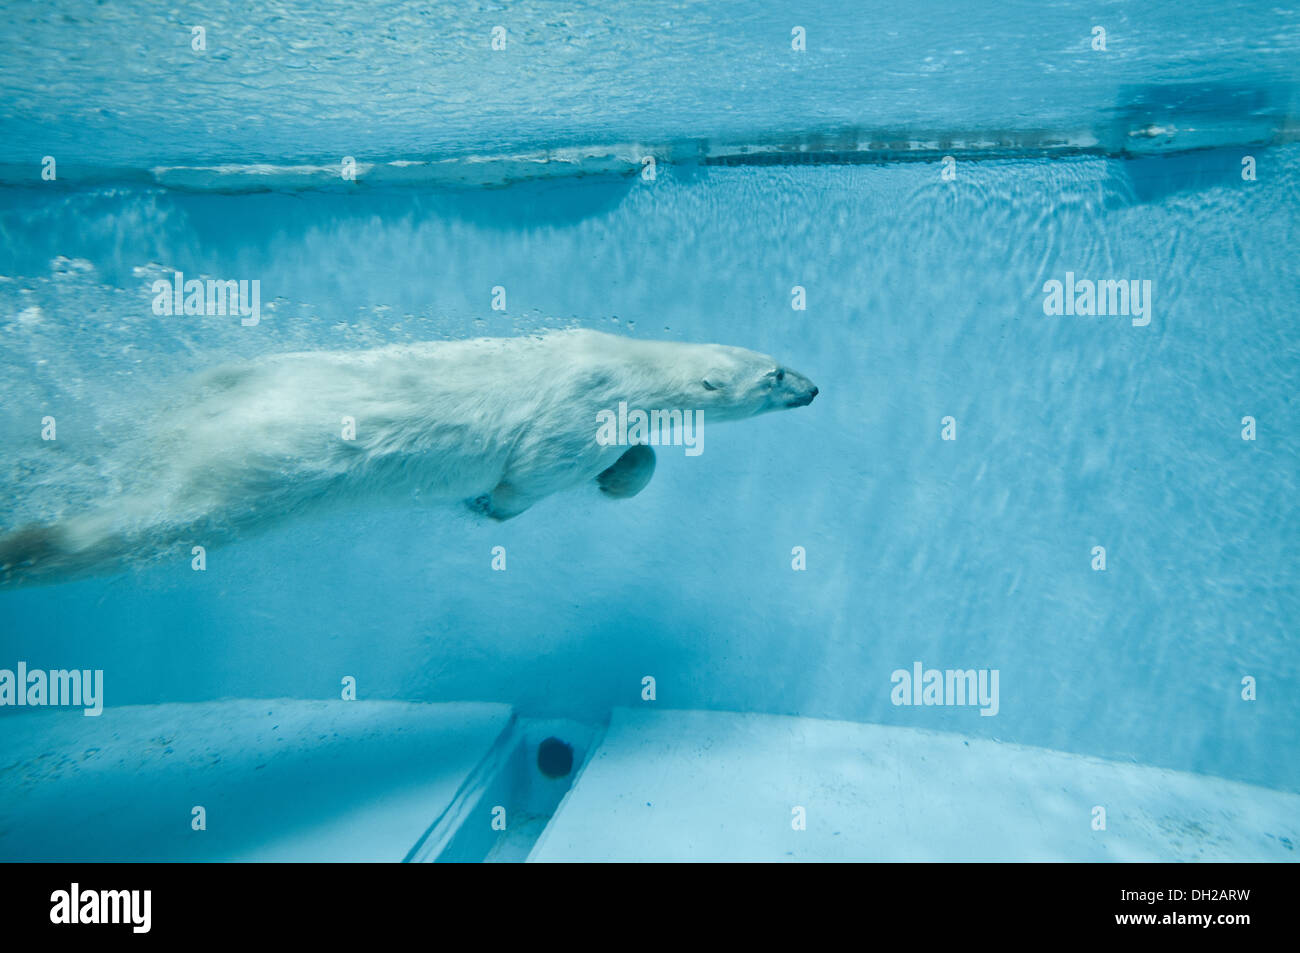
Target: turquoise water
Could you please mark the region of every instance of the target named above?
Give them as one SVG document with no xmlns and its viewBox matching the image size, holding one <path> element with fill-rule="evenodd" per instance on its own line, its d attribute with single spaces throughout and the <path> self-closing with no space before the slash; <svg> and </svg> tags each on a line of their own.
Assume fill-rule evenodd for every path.
<svg viewBox="0 0 1300 953">
<path fill-rule="evenodd" d="M 716 428 L 699 458 L 661 450 L 654 482 L 633 501 L 560 493 L 506 524 L 408 499 L 302 518 L 211 552 L 205 573 L 190 572 L 189 558 L 53 585 L 0 589 L 0 666 L 103 668 L 109 706 L 240 698 L 337 698 L 340 674 L 354 675 L 364 699 L 504 701 L 525 715 L 599 723 L 614 705 L 640 705 L 643 675 L 656 677 L 660 707 L 775 713 L 939 729 L 1300 791 L 1297 619 L 1297 232 L 1300 148 L 1293 140 L 1300 11 L 1274 5 L 1002 4 L 972 11 L 939 4 L 829 5 L 814 16 L 770 4 L 472 8 L 273 5 L 250 20 L 240 4 L 207 9 L 208 55 L 190 50 L 188 23 L 142 6 L 15 5 L 29 47 L 7 49 L 0 99 L 0 483 L 0 529 L 53 520 L 108 495 L 132 474 L 130 444 L 200 369 L 270 353 L 526 333 L 578 326 L 656 340 L 729 343 L 771 354 L 820 385 L 812 406 Z M 174 274 L 261 280 L 262 318 L 155 316 L 151 283 Z M 1000 711 L 894 705 L 891 672 L 925 666 L 1000 671 Z M 1079 277 L 1150 281 L 1149 319 L 1044 313 L 1044 282 Z M 807 27 L 808 52 L 790 51 L 791 25 Z M 363 163 L 357 182 L 337 174 L 343 155 Z M 509 28 L 505 52 L 487 45 L 497 21 Z M 1108 51 L 1090 49 L 1093 25 L 1107 25 Z M 43 416 L 58 418 L 58 441 L 40 440 Z M 42 156 L 56 156 L 59 178 L 41 181 Z M 507 548 L 509 571 L 492 571 L 492 547 Z"/>
<path fill-rule="evenodd" d="M 769 142 L 858 131 L 887 141 L 930 135 L 1085 137 L 1112 147 L 1125 146 L 1130 128 L 1177 126 L 1184 142 L 1223 128 L 1268 128 L 1293 116 L 1300 14 L 1290 5 L 1267 2 L 1223 4 L 1061 0 L 955 4 L 946 0 L 800 5 L 771 0 L 748 3 L 429 3 L 286 0 L 252 6 L 232 0 L 205 3 L 202 10 L 155 10 L 144 4 L 12 3 L 12 38 L 0 80 L 5 105 L 6 161 L 21 165 L 53 152 L 73 166 L 125 169 L 258 162 L 338 161 L 339 156 L 418 160 L 633 141 L 656 147 L 671 141 Z M 193 51 L 191 30 L 205 29 L 206 53 Z M 1093 28 L 1106 30 L 1106 52 L 1093 50 Z M 792 50 L 793 28 L 804 28 L 805 50 Z M 492 50 L 492 29 L 503 27 L 505 49 Z"/>
</svg>

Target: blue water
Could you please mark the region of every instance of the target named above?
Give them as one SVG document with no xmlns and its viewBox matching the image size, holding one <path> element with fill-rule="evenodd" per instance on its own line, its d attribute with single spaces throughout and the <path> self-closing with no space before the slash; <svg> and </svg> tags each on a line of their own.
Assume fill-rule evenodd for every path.
<svg viewBox="0 0 1300 953">
<path fill-rule="evenodd" d="M 1115 124 L 1181 121 L 1180 137 L 1193 137 L 1211 122 L 1238 126 L 1293 117 L 1300 11 L 1281 3 L 1143 3 L 1124 0 L 974 3 L 922 0 L 803 5 L 774 0 L 740 4 L 689 0 L 675 3 L 537 2 L 491 4 L 284 0 L 256 5 L 216 0 L 197 10 L 156 10 L 144 2 L 104 5 L 66 0 L 60 3 L 12 2 L 13 33 L 0 78 L 7 161 L 23 165 L 51 152 L 73 165 L 137 168 L 357 157 L 423 159 L 631 141 L 730 140 L 750 142 L 864 130 L 888 140 L 923 134 L 1090 134 L 1104 140 L 1125 139 Z M 206 30 L 206 53 L 191 49 L 195 25 Z M 1092 50 L 1094 26 L 1106 29 L 1106 52 Z M 790 48 L 795 26 L 805 29 L 806 50 Z M 505 49 L 492 50 L 492 29 L 505 28 Z"/>
<path fill-rule="evenodd" d="M 0 666 L 104 668 L 111 705 L 258 697 L 337 698 L 340 673 L 354 675 L 365 699 L 504 701 L 526 715 L 600 721 L 614 705 L 640 705 L 642 676 L 654 675 L 661 707 L 767 712 L 939 729 L 1300 790 L 1300 652 L 1296 652 L 1300 350 L 1294 318 L 1300 147 L 1294 140 L 1300 11 L 1275 4 L 1016 3 L 977 9 L 928 2 L 794 11 L 777 4 L 440 6 L 277 3 L 249 17 L 240 3 L 207 7 L 208 55 L 190 50 L 188 22 L 144 5 L 15 5 L 29 47 L 5 51 L 0 96 L 0 527 L 11 528 L 98 500 L 131 473 L 119 446 L 198 369 L 267 353 L 525 333 L 579 325 L 649 339 L 735 344 L 774 355 L 820 385 L 813 406 L 710 430 L 702 457 L 661 451 L 655 481 L 631 502 L 560 493 L 507 524 L 410 501 L 305 518 L 212 552 L 203 574 L 180 562 L 56 585 L 0 591 Z M 892 705 L 891 673 L 914 663 L 1001 671 L 1000 713 Z M 262 319 L 154 316 L 150 284 L 173 274 L 262 279 Z M 1044 282 L 1067 275 L 1151 281 L 1151 319 L 1044 314 Z M 334 169 L 344 154 L 375 165 L 372 178 L 345 184 Z M 500 20 L 510 29 L 506 52 L 492 54 L 487 33 Z M 57 448 L 39 439 L 45 414 L 59 419 Z M 810 50 L 790 51 L 791 25 L 806 26 Z M 41 156 L 59 158 L 59 180 L 40 181 Z M 1108 27 L 1108 52 L 1089 48 L 1093 25 Z M 393 161 L 432 163 L 398 182 Z M 642 154 L 659 157 L 654 181 L 639 176 Z M 509 552 L 508 572 L 491 571 L 496 545 Z M 792 547 L 806 548 L 807 571 L 792 571 Z M 496 285 L 509 291 L 505 312 L 490 307 Z M 807 310 L 791 308 L 793 285 L 806 288 Z M 551 165 L 487 159 L 551 155 Z M 1093 571 L 1093 546 L 1106 547 L 1106 571 Z M 1257 680 L 1258 700 L 1242 700 L 1244 677 Z"/>
</svg>

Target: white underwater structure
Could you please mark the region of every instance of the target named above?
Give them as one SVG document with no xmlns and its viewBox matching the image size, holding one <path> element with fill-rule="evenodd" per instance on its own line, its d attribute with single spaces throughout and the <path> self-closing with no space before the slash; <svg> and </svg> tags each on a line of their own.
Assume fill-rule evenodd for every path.
<svg viewBox="0 0 1300 953">
<path fill-rule="evenodd" d="M 3 719 L 6 743 L 0 763 L 0 857 L 6 860 L 377 861 L 1290 861 L 1300 843 L 1300 795 L 1200 775 L 928 730 L 805 718 L 716 711 L 616 708 L 607 725 L 520 718 L 505 704 L 364 701 L 237 700 L 109 708 L 97 719 L 65 711 L 32 712 Z M 543 772 L 537 755 L 544 742 L 565 751 L 558 771 Z"/>
</svg>

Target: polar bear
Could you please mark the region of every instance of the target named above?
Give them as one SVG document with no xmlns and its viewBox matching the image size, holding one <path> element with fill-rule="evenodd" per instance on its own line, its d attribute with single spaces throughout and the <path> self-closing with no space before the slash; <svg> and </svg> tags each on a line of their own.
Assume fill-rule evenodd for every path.
<svg viewBox="0 0 1300 953">
<path fill-rule="evenodd" d="M 90 510 L 0 533 L 0 586 L 56 580 L 188 553 L 193 545 L 213 546 L 315 508 L 380 496 L 463 502 L 489 519 L 510 520 L 550 494 L 592 481 L 610 498 L 632 497 L 646 485 L 654 471 L 654 450 L 642 439 L 627 445 L 598 440 L 598 421 L 623 405 L 645 411 L 678 410 L 714 424 L 811 403 L 819 389 L 808 379 L 762 354 L 736 347 L 638 340 L 589 330 L 568 330 L 527 337 L 395 345 L 367 351 L 287 353 L 218 367 L 199 375 L 142 433 L 133 486 Z"/>
</svg>

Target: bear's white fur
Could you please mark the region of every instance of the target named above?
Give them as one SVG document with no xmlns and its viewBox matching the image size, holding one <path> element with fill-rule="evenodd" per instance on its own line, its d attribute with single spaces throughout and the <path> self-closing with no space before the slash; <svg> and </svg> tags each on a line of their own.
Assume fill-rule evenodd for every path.
<svg viewBox="0 0 1300 953">
<path fill-rule="evenodd" d="M 188 558 L 190 545 L 211 546 L 311 508 L 378 495 L 472 502 L 497 519 L 515 516 L 548 495 L 590 481 L 617 462 L 627 446 L 601 446 L 596 439 L 598 411 L 616 409 L 621 401 L 642 409 L 700 409 L 709 424 L 808 403 L 817 392 L 810 381 L 761 354 L 736 347 L 643 341 L 586 330 L 571 330 L 531 338 L 485 339 L 392 346 L 369 351 L 289 353 L 211 370 L 196 377 L 185 395 L 153 421 L 147 441 L 151 456 L 138 462 L 136 487 L 93 511 L 67 517 L 54 525 L 24 527 L 0 534 L 0 584 L 43 581 L 171 555 Z M 344 417 L 355 419 L 355 440 L 342 439 Z"/>
</svg>

